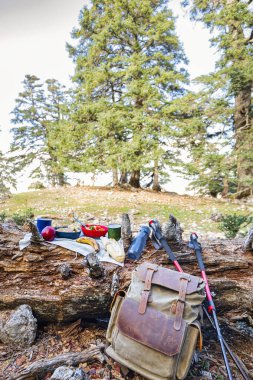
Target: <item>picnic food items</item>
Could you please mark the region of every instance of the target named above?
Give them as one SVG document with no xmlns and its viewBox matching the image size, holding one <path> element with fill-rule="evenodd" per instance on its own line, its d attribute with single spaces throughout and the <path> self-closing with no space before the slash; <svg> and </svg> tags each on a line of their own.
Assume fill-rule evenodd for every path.
<svg viewBox="0 0 253 380">
<path fill-rule="evenodd" d="M 116 240 L 116 241 L 120 240 L 121 236 L 121 225 L 119 224 L 115 224 L 116 223 L 112 224 L 109 224 L 108 227 L 108 238 L 111 238 Z"/>
<path fill-rule="evenodd" d="M 79 228 L 75 226 L 65 226 L 61 227 L 57 227 L 56 230 L 56 237 L 59 238 L 72 239 L 76 239 L 80 236 L 80 232 L 81 232 Z"/>
<path fill-rule="evenodd" d="M 51 226 L 46 226 L 41 232 L 41 236 L 42 236 L 44 240 L 49 241 L 55 240 L 54 239 L 56 235 L 56 232 L 54 228 Z"/>
<path fill-rule="evenodd" d="M 98 243 L 97 243 L 95 239 L 85 236 L 79 238 L 75 241 L 82 244 L 87 244 L 93 247 L 95 251 L 95 252 L 99 252 L 100 248 Z"/>
<path fill-rule="evenodd" d="M 85 225 L 81 225 L 82 232 L 83 232 L 85 236 L 96 238 L 100 238 L 101 236 L 105 236 L 108 231 L 108 227 L 102 225 L 92 224 L 87 224 L 84 226 Z"/>
<path fill-rule="evenodd" d="M 123 263 L 125 259 L 125 253 L 123 248 L 121 244 L 114 239 L 109 239 L 106 237 L 101 237 L 101 239 L 105 249 L 112 258 L 117 261 L 121 263 Z"/>
</svg>

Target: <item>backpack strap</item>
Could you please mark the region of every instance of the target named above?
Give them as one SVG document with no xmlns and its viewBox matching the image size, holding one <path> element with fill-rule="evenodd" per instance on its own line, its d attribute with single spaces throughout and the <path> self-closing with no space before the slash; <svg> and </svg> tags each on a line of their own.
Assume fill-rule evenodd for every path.
<svg viewBox="0 0 253 380">
<path fill-rule="evenodd" d="M 186 274 L 187 273 L 182 273 L 180 277 L 180 283 L 179 296 L 177 301 L 175 317 L 174 324 L 174 329 L 178 331 L 179 329 L 180 331 L 182 321 L 185 304 L 185 300 L 187 292 L 187 287 L 190 280 L 190 275 Z"/>
<path fill-rule="evenodd" d="M 141 314 L 144 314 L 146 310 L 149 296 L 150 296 L 150 292 L 152 284 L 152 278 L 154 274 L 158 269 L 158 265 L 157 265 L 150 263 L 149 263 L 146 269 L 146 274 L 145 279 L 144 288 L 141 294 L 141 297 L 138 311 L 140 315 Z"/>
</svg>

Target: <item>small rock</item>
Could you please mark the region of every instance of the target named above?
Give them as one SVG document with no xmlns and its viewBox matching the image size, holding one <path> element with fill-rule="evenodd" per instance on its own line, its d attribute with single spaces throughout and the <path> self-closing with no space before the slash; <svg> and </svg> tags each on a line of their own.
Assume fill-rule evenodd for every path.
<svg viewBox="0 0 253 380">
<path fill-rule="evenodd" d="M 98 278 L 103 276 L 104 274 L 104 269 L 95 252 L 90 252 L 86 257 L 86 261 L 89 268 L 89 276 L 92 278 Z"/>
<path fill-rule="evenodd" d="M 203 379 L 205 379 L 212 380 L 212 376 L 211 372 L 206 371 L 202 370 L 204 371 L 201 371 L 201 373 L 203 377 Z"/>
<path fill-rule="evenodd" d="M 183 230 L 180 224 L 176 218 L 171 214 L 170 213 L 169 220 L 165 223 L 163 224 L 162 228 L 162 232 L 167 241 L 175 241 L 179 243 L 180 245 L 182 242 L 182 236 Z"/>
<path fill-rule="evenodd" d="M 74 376 L 74 371 L 70 368 L 66 366 L 61 366 L 56 369 L 50 379 L 51 380 L 68 380 L 72 379 L 73 374 Z"/>
<path fill-rule="evenodd" d="M 4 323 L 2 321 L 0 328 L 0 340 L 4 343 L 14 348 L 17 347 L 24 347 L 31 346 L 35 340 L 37 329 L 37 321 L 33 316 L 31 307 L 27 305 L 21 305 L 15 312 L 11 314 L 9 319 Z"/>
<path fill-rule="evenodd" d="M 72 380 L 89 380 L 89 377 L 87 373 L 82 370 L 84 369 L 79 368 L 75 370 L 74 375 L 69 379 Z"/>
<path fill-rule="evenodd" d="M 68 263 L 63 263 L 61 266 L 60 264 L 59 271 L 61 275 L 64 280 L 68 279 L 71 275 L 71 269 Z"/>
<path fill-rule="evenodd" d="M 212 213 L 210 218 L 215 222 L 221 222 L 222 220 L 223 215 L 222 214 L 218 212 L 213 212 L 215 213 Z"/>
</svg>

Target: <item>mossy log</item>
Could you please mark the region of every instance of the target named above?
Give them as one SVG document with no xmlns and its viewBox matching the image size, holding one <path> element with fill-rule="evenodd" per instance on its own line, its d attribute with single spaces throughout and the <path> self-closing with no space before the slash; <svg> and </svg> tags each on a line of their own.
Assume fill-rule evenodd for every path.
<svg viewBox="0 0 253 380">
<path fill-rule="evenodd" d="M 172 268 L 165 251 L 155 251 L 150 242 L 140 261 L 136 263 L 126 260 L 125 266 L 122 268 L 110 263 L 102 263 L 104 270 L 104 276 L 93 280 L 89 275 L 89 269 L 82 256 L 66 249 L 44 242 L 30 245 L 22 251 L 19 250 L 19 240 L 23 238 L 25 233 L 12 224 L 5 224 L 0 227 L 0 282 L 1 286 L 0 299 L 0 311 L 13 309 L 22 304 L 29 304 L 39 322 L 69 322 L 81 318 L 100 317 L 108 315 L 112 296 L 111 290 L 113 275 L 117 272 L 120 289 L 127 289 L 131 279 L 131 273 L 137 264 L 144 261 L 151 261 Z M 253 253 L 243 251 L 243 240 L 217 240 L 202 242 L 203 254 L 211 289 L 215 294 L 214 298 L 218 313 L 223 317 L 236 321 L 241 319 L 252 325 L 253 283 Z M 192 274 L 199 275 L 196 258 L 185 242 L 179 246 L 171 246 L 184 270 Z M 67 263 L 71 270 L 71 274 L 67 279 L 63 278 L 59 270 L 64 263 Z"/>
</svg>

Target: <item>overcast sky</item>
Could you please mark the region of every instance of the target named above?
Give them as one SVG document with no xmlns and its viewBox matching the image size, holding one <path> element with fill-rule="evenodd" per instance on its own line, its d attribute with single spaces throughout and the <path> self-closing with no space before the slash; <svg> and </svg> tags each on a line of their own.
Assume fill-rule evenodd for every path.
<svg viewBox="0 0 253 380">
<path fill-rule="evenodd" d="M 73 27 L 76 26 L 80 9 L 89 1 L 81 0 L 0 0 L 0 111 L 0 150 L 7 151 L 10 138 L 9 130 L 11 126 L 10 121 L 10 113 L 15 105 L 14 101 L 22 87 L 21 83 L 26 74 L 33 74 L 44 80 L 48 78 L 54 78 L 67 85 L 70 83 L 70 77 L 73 72 L 73 65 L 66 50 L 66 41 L 71 42 L 70 34 Z M 209 48 L 209 33 L 200 24 L 192 23 L 185 11 L 179 6 L 180 0 L 174 0 L 170 3 L 175 15 L 178 15 L 177 26 L 177 32 L 184 45 L 185 52 L 190 61 L 188 69 L 192 78 L 211 71 L 214 67 L 214 51 Z"/>
<path fill-rule="evenodd" d="M 70 42 L 70 33 L 72 29 L 77 23 L 79 12 L 85 2 L 84 0 L 0 0 L 0 50 L 1 54 L 0 63 L 0 127 L 2 131 L 0 137 L 0 148 L 5 149 L 7 145 L 8 133 L 10 126 L 10 116 L 9 114 L 14 107 L 14 101 L 22 87 L 21 82 L 26 74 L 34 74 L 43 80 L 50 78 L 55 78 L 64 83 L 68 83 L 69 77 L 73 70 L 72 62 L 69 58 L 65 46 L 67 41 Z"/>
</svg>

